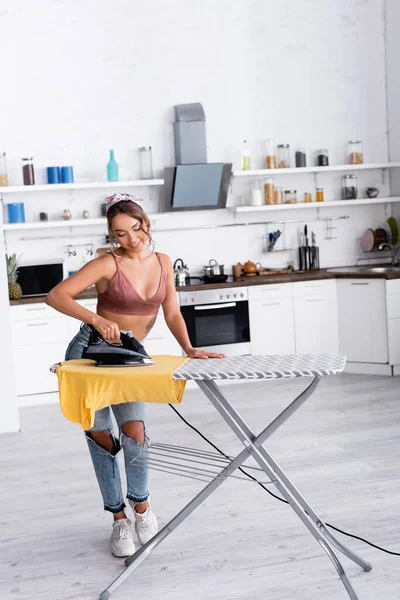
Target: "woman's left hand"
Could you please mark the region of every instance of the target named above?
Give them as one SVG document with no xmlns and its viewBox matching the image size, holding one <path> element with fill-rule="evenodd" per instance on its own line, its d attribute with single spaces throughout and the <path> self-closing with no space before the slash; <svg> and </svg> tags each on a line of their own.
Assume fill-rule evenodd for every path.
<svg viewBox="0 0 400 600">
<path fill-rule="evenodd" d="M 224 358 L 226 354 L 224 354 L 208 352 L 198 349 L 192 348 L 188 350 L 187 349 L 186 353 L 188 357 L 193 358 L 205 359 L 212 358 Z"/>
</svg>

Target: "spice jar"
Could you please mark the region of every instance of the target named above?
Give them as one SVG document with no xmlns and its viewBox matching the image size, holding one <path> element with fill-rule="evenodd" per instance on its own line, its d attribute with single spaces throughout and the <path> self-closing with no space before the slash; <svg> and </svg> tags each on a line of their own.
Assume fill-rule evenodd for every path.
<svg viewBox="0 0 400 600">
<path fill-rule="evenodd" d="M 349 141 L 348 144 L 348 158 L 349 164 L 362 164 L 363 162 L 363 158 L 362 145 L 361 141 L 355 140 L 357 141 Z"/>
<path fill-rule="evenodd" d="M 282 187 L 275 187 L 274 194 L 274 204 L 283 204 L 284 202 L 284 191 Z"/>
<path fill-rule="evenodd" d="M 277 146 L 278 164 L 278 168 L 290 168 L 290 145 L 288 144 L 280 144 Z"/>
<path fill-rule="evenodd" d="M 304 148 L 302 147 L 301 147 L 295 150 L 295 163 L 297 168 L 306 167 L 306 153 Z"/>
<path fill-rule="evenodd" d="M 23 170 L 23 181 L 24 185 L 34 185 L 35 183 L 34 169 L 33 162 L 33 158 L 22 158 Z"/>
<path fill-rule="evenodd" d="M 305 192 L 304 195 L 304 201 L 305 203 L 309 203 L 312 202 L 312 193 L 310 192 Z"/>
<path fill-rule="evenodd" d="M 264 185 L 264 189 L 265 203 L 266 205 L 270 205 L 274 204 L 274 180 L 273 178 L 269 178 Z"/>
<path fill-rule="evenodd" d="M 329 153 L 327 149 L 320 149 L 317 151 L 316 162 L 317 166 L 329 166 Z"/>
<path fill-rule="evenodd" d="M 266 169 L 275 169 L 276 167 L 276 158 L 275 139 L 271 138 L 266 141 Z"/>
<path fill-rule="evenodd" d="M 140 147 L 139 149 L 140 161 L 140 165 L 141 179 L 153 179 L 152 153 L 152 149 L 149 145 L 148 147 Z"/>
<path fill-rule="evenodd" d="M 64 209 L 63 212 L 63 219 L 66 220 L 70 220 L 72 216 L 71 210 L 69 209 Z"/>
<path fill-rule="evenodd" d="M 356 199 L 358 194 L 358 190 L 357 177 L 354 175 L 344 175 L 342 181 L 342 195 L 343 199 L 347 200 L 351 200 Z"/>
<path fill-rule="evenodd" d="M 0 186 L 8 186 L 7 163 L 6 165 L 6 153 L 4 152 L 0 152 Z"/>
<path fill-rule="evenodd" d="M 316 202 L 323 202 L 324 200 L 324 190 L 322 187 L 318 187 L 317 189 L 316 187 Z"/>
<path fill-rule="evenodd" d="M 285 190 L 285 204 L 293 204 L 297 203 L 297 190 Z"/>
</svg>

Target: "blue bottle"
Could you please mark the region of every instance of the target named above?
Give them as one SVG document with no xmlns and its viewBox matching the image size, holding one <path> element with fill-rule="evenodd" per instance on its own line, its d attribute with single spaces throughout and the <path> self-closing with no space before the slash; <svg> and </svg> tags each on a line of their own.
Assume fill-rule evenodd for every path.
<svg viewBox="0 0 400 600">
<path fill-rule="evenodd" d="M 110 158 L 108 163 L 107 164 L 107 177 L 108 181 L 118 181 L 119 179 L 119 174 L 118 165 L 114 157 L 114 150 L 110 150 Z"/>
</svg>

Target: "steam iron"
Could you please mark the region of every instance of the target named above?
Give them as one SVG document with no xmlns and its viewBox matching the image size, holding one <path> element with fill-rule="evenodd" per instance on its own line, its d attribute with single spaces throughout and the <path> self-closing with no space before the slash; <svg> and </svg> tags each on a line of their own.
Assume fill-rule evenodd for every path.
<svg viewBox="0 0 400 600">
<path fill-rule="evenodd" d="M 83 358 L 91 359 L 96 361 L 98 367 L 104 367 L 141 366 L 154 364 L 154 362 L 148 354 L 143 346 L 135 339 L 130 331 L 126 332 L 120 332 L 121 344 L 109 342 L 103 338 L 99 332 L 92 327 L 92 330 L 90 335 L 88 347 L 83 352 Z"/>
</svg>

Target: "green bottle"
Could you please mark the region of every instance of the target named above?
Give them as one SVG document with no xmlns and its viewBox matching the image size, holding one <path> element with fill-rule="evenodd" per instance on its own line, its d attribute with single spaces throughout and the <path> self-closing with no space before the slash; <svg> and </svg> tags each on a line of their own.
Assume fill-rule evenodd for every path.
<svg viewBox="0 0 400 600">
<path fill-rule="evenodd" d="M 118 181 L 119 179 L 119 174 L 118 165 L 114 157 L 114 150 L 112 149 L 108 152 L 110 152 L 110 158 L 108 163 L 107 164 L 107 177 L 108 181 Z"/>
</svg>

